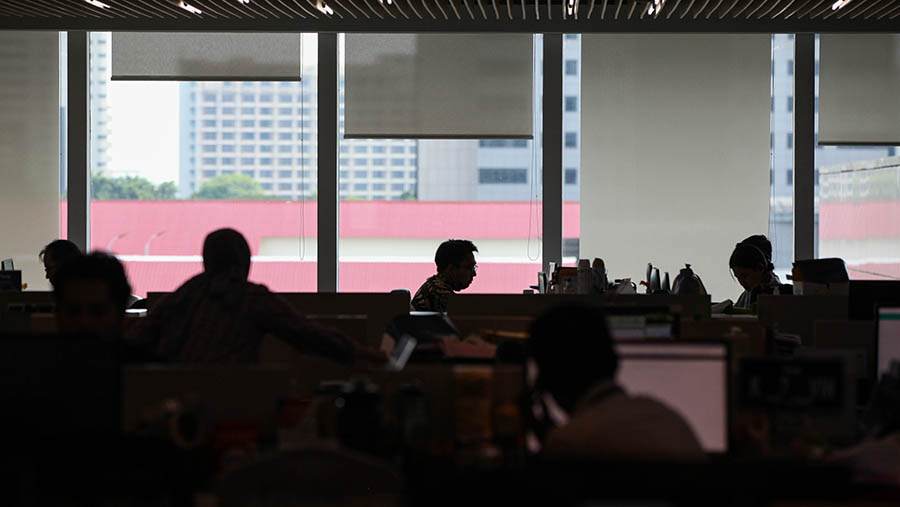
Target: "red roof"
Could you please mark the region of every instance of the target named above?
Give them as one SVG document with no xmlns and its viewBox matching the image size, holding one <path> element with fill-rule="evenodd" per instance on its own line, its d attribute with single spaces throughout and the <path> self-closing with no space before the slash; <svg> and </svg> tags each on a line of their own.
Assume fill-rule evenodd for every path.
<svg viewBox="0 0 900 507">
<path fill-rule="evenodd" d="M 825 203 L 819 202 L 819 237 L 826 240 L 841 239 L 900 238 L 900 202 L 841 202 Z"/>
<path fill-rule="evenodd" d="M 317 229 L 317 202 L 281 202 L 165 201 L 92 201 L 91 206 L 91 249 L 105 251 L 109 246 L 118 255 L 126 256 L 125 265 L 135 293 L 142 296 L 149 291 L 171 291 L 202 270 L 201 262 L 187 259 L 161 259 L 157 256 L 199 256 L 204 238 L 209 231 L 224 227 L 233 227 L 245 235 L 255 255 L 263 237 L 315 237 Z M 491 202 L 345 201 L 340 204 L 340 229 L 342 237 L 444 239 L 452 237 L 474 239 L 523 239 L 535 234 L 541 215 L 541 206 L 520 202 Z M 340 291 L 384 291 L 399 288 L 414 290 L 435 270 L 432 262 L 340 262 Z M 316 262 L 258 261 L 253 263 L 250 278 L 277 291 L 316 291 Z M 519 292 L 535 282 L 541 264 L 536 263 L 485 263 L 468 291 L 490 293 Z M 579 237 L 579 203 L 564 203 L 564 237 Z M 67 207 L 65 200 L 61 204 L 61 231 L 66 231 Z M 148 260 L 142 260 L 145 245 L 151 238 Z"/>
<path fill-rule="evenodd" d="M 413 294 L 424 280 L 435 272 L 434 263 L 379 263 L 343 262 L 339 266 L 340 274 L 339 290 L 345 292 L 388 291 L 394 289 L 409 289 Z M 136 295 L 145 296 L 148 291 L 172 291 L 186 280 L 202 271 L 201 262 L 166 262 L 154 261 L 148 262 L 127 260 L 123 263 Z M 265 284 L 272 290 L 282 292 L 312 292 L 316 290 L 316 262 L 253 262 L 250 275 L 251 281 Z M 537 273 L 541 268 L 540 264 L 510 263 L 487 263 L 483 265 L 467 292 L 486 293 L 519 293 L 537 280 Z"/>
<path fill-rule="evenodd" d="M 91 206 L 91 249 L 104 250 L 113 241 L 112 251 L 120 255 L 143 255 L 146 242 L 155 234 L 166 231 L 151 242 L 150 253 L 154 255 L 199 255 L 204 235 L 218 228 L 232 227 L 245 235 L 254 254 L 258 251 L 262 237 L 315 237 L 317 233 L 317 203 L 251 201 L 245 202 L 210 201 L 92 201 Z M 499 239 L 519 239 L 535 235 L 541 216 L 541 204 L 532 206 L 527 202 L 431 202 L 409 201 L 343 201 L 339 211 L 341 236 L 355 238 L 405 238 L 428 239 L 465 238 L 474 240 L 486 238 Z M 580 237 L 580 203 L 564 204 L 564 238 Z M 61 230 L 66 231 L 66 202 L 61 202 Z"/>
<path fill-rule="evenodd" d="M 223 227 L 234 227 L 246 236 L 254 254 L 258 253 L 262 237 L 315 237 L 317 229 L 317 202 L 129 201 L 92 201 L 91 206 L 91 227 L 92 249 L 105 251 L 110 244 L 115 254 L 128 256 L 125 265 L 136 294 L 145 295 L 147 291 L 170 291 L 202 269 L 200 262 L 188 259 L 140 259 L 149 239 L 151 256 L 200 256 L 203 239 L 208 232 Z M 524 239 L 534 234 L 541 217 L 541 206 L 523 202 L 344 201 L 340 205 L 340 229 L 342 237 L 441 239 L 454 237 L 474 239 Z M 865 203 L 819 203 L 819 234 L 822 239 L 900 238 L 900 202 L 869 202 Z M 434 271 L 433 263 L 419 262 L 388 263 L 380 262 L 342 262 L 340 266 L 339 291 L 385 291 L 397 288 L 415 290 L 422 281 Z M 316 262 L 254 262 L 250 278 L 278 291 L 316 291 Z M 540 263 L 484 263 L 469 291 L 491 293 L 518 292 L 535 282 Z M 868 272 L 900 277 L 900 264 L 850 265 L 853 279 L 878 278 Z M 563 236 L 570 239 L 580 237 L 580 207 L 578 202 L 564 203 Z M 67 207 L 65 200 L 61 204 L 61 231 L 66 231 Z"/>
</svg>

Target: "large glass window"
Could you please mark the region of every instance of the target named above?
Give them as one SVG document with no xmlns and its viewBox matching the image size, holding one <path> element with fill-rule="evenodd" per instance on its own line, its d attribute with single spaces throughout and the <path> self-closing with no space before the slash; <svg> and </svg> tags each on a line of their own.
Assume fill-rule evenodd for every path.
<svg viewBox="0 0 900 507">
<path fill-rule="evenodd" d="M 577 142 L 574 146 L 564 145 L 563 152 L 564 181 L 563 192 L 563 264 L 574 265 L 579 257 L 580 235 L 580 185 L 581 149 Z M 563 80 L 563 93 L 565 104 L 563 115 L 563 131 L 572 133 L 576 139 L 582 137 L 581 124 L 581 114 L 577 107 L 569 107 L 569 97 L 576 106 L 581 101 L 582 91 L 580 70 L 582 57 L 581 46 L 583 36 L 568 34 L 563 41 L 563 54 L 565 69 Z"/>
<path fill-rule="evenodd" d="M 102 126 L 92 121 L 91 152 L 108 153 L 103 166 L 92 165 L 91 244 L 93 249 L 112 252 L 124 262 L 136 295 L 145 296 L 148 291 L 171 291 L 202 269 L 200 253 L 205 234 L 222 227 L 236 228 L 248 239 L 254 259 L 250 279 L 278 291 L 316 291 L 316 119 L 315 110 L 304 106 L 278 111 L 294 117 L 278 123 L 278 141 L 273 141 L 273 132 L 257 132 L 256 125 L 273 127 L 271 120 L 258 120 L 253 103 L 274 101 L 271 83 L 243 82 L 239 94 L 227 90 L 233 83 L 208 81 L 194 82 L 146 82 L 109 80 L 108 52 L 100 52 L 111 36 L 107 33 L 91 33 L 91 108 L 103 111 L 108 118 Z M 303 35 L 303 81 L 280 83 L 279 102 L 290 102 L 293 95 L 316 93 L 317 35 Z M 310 158 L 278 158 L 279 174 L 277 185 L 259 178 L 272 178 L 272 171 L 259 168 L 274 165 L 272 158 L 196 156 L 200 153 L 275 153 L 290 153 L 298 140 L 312 149 Z M 233 112 L 239 106 L 241 119 L 216 121 L 215 116 Z M 216 144 L 217 139 L 239 139 L 239 144 Z M 259 108 L 259 115 L 271 114 L 271 108 Z M 197 118 L 197 114 L 212 116 L 210 120 Z"/>
<path fill-rule="evenodd" d="M 518 293 L 532 285 L 541 266 L 540 221 L 541 190 L 539 153 L 532 141 L 516 139 L 450 140 L 422 139 L 339 139 L 341 153 L 364 154 L 391 154 L 368 158 L 354 157 L 340 160 L 340 242 L 339 291 L 385 291 L 402 288 L 414 292 L 435 271 L 434 252 L 442 241 L 452 238 L 471 239 L 480 250 L 476 255 L 479 271 L 468 293 Z M 535 61 L 534 107 L 539 112 L 541 89 L 539 61 Z M 537 36 L 534 54 L 541 55 L 541 39 Z M 536 112 L 534 125 L 540 125 L 540 115 Z M 343 36 L 340 43 L 343 56 Z"/>
<path fill-rule="evenodd" d="M 769 238 L 773 248 L 773 263 L 781 280 L 786 281 L 785 275 L 790 273 L 793 260 L 793 127 L 793 98 L 794 84 L 793 67 L 794 41 L 791 35 L 777 34 L 772 36 L 771 94 L 770 123 L 771 127 L 770 140 L 771 159 L 770 174 L 770 191 Z M 791 73 L 786 69 L 790 63 Z"/>
<path fill-rule="evenodd" d="M 821 258 L 838 257 L 844 259 L 851 279 L 869 279 L 873 280 L 900 279 L 900 147 L 896 146 L 816 146 L 817 195 L 816 204 L 816 255 Z M 819 41 L 817 36 L 816 45 L 816 92 L 818 97 Z"/>
</svg>

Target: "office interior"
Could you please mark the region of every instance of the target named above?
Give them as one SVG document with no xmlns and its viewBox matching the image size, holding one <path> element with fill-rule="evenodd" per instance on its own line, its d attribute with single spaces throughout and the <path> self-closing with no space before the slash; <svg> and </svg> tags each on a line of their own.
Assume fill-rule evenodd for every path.
<svg viewBox="0 0 900 507">
<path fill-rule="evenodd" d="M 49 490 L 54 501 L 128 503 L 334 505 L 540 504 L 893 505 L 900 496 L 900 404 L 900 101 L 900 0 L 553 0 L 549 1 L 327 0 L 7 0 L 0 1 L 2 162 L 0 233 L 0 336 L 7 348 L 10 457 L 23 505 L 38 505 Z M 253 256 L 249 280 L 264 284 L 311 320 L 388 356 L 389 366 L 343 365 L 299 352 L 267 335 L 254 365 L 123 363 L 59 334 L 52 290 L 37 253 L 56 237 L 120 259 L 142 308 L 127 311 L 124 327 L 136 326 L 185 281 L 203 270 L 203 237 L 225 226 L 246 236 Z M 559 306 L 601 308 L 619 360 L 616 382 L 626 393 L 658 399 L 682 418 L 703 447 L 703 461 L 546 457 L 536 444 L 527 345 L 535 318 Z M 448 238 L 468 238 L 478 245 L 478 271 L 469 288 L 451 295 L 444 314 L 414 312 L 409 301 L 434 268 L 434 249 Z M 759 233 L 770 238 L 774 271 L 788 288 L 757 296 L 751 308 L 734 309 L 742 290 L 727 262 L 737 243 Z M 216 183 L 239 177 L 249 192 L 214 195 Z M 54 420 L 17 435 L 35 415 Z M 684 289 L 687 279 L 701 280 L 702 292 Z"/>
</svg>

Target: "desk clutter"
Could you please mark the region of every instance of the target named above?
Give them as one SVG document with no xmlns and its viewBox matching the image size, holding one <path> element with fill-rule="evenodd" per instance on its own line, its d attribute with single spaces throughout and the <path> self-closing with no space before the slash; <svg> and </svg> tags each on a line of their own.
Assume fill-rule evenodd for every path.
<svg viewBox="0 0 900 507">
<path fill-rule="evenodd" d="M 2 356 L 3 401 L 18 414 L 5 422 L 7 434 L 37 435 L 44 431 L 55 443 L 24 460 L 43 471 L 40 457 L 59 452 L 83 453 L 95 441 L 98 455 L 122 464 L 142 456 L 170 470 L 156 491 L 124 466 L 112 471 L 99 458 L 89 460 L 91 469 L 120 479 L 115 498 L 138 492 L 151 497 L 212 496 L 221 505 L 237 505 L 262 489 L 290 498 L 301 483 L 309 497 L 377 499 L 387 505 L 426 503 L 421 488 L 451 477 L 477 485 L 476 473 L 497 480 L 490 487 L 546 469 L 543 454 L 528 444 L 534 433 L 529 341 L 534 318 L 558 306 L 595 307 L 604 317 L 619 361 L 615 382 L 628 396 L 655 399 L 679 415 L 696 436 L 708 462 L 687 464 L 703 477 L 744 462 L 764 467 L 790 462 L 798 476 L 812 474 L 809 484 L 831 477 L 829 489 L 804 489 L 807 495 L 863 495 L 895 491 L 900 463 L 876 457 L 893 451 L 893 439 L 900 428 L 900 309 L 889 286 L 860 290 L 850 281 L 845 295 L 760 295 L 756 315 L 713 315 L 709 295 L 689 292 L 676 295 L 651 289 L 649 294 L 630 294 L 450 295 L 447 313 L 410 312 L 408 294 L 281 294 L 308 318 L 364 344 L 385 349 L 389 366 L 340 364 L 301 353 L 273 335 L 264 339 L 257 364 L 149 364 L 121 358 L 116 344 L 54 334 L 51 294 L 26 291 L 0 293 L 0 339 L 7 351 Z M 682 498 L 687 482 L 658 490 L 658 499 Z M 767 501 L 792 495 L 789 485 L 760 493 Z M 765 487 L 754 473 L 741 479 L 747 491 Z M 587 488 L 572 504 L 611 492 Z M 32 450 L 18 445 L 11 452 L 13 462 Z M 167 295 L 154 293 L 148 299 L 149 312 Z M 710 487 L 707 500 L 718 501 L 727 493 Z M 697 276 L 680 272 L 681 283 L 697 282 Z M 139 449 L 128 455 L 99 449 Z M 143 311 L 127 318 L 139 323 L 147 317 Z M 856 319 L 868 304 L 870 319 Z M 636 481 L 636 476 L 620 477 L 623 484 Z"/>
</svg>

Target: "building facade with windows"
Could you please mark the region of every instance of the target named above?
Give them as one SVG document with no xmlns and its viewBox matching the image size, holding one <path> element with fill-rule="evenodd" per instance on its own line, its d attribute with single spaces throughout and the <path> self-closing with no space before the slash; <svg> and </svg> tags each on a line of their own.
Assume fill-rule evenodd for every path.
<svg viewBox="0 0 900 507">
<path fill-rule="evenodd" d="M 264 193 L 285 200 L 315 199 L 317 195 L 317 121 L 316 69 L 305 68 L 303 81 L 263 82 L 184 82 L 180 86 L 179 196 L 186 198 L 199 190 L 204 182 L 221 175 L 238 174 L 249 176 L 259 183 Z M 413 140 L 354 140 L 341 140 L 340 153 L 340 194 L 342 198 L 354 200 L 397 200 L 415 197 L 418 160 L 417 142 Z"/>
</svg>

